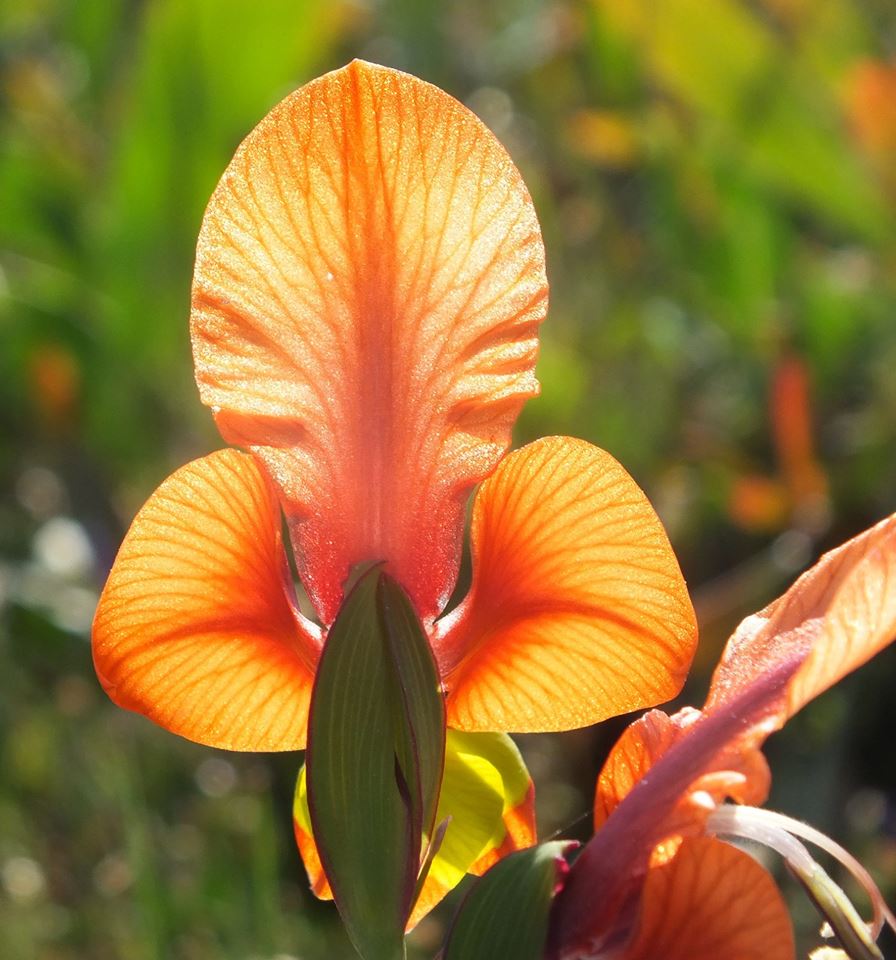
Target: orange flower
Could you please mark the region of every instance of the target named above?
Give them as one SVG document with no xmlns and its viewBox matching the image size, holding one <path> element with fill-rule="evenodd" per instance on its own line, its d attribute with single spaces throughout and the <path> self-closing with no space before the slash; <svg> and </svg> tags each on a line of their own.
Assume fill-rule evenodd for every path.
<svg viewBox="0 0 896 960">
<path fill-rule="evenodd" d="M 896 74 L 896 64 L 870 59 L 863 59 L 855 63 L 846 77 L 846 108 L 856 136 L 861 145 L 873 156 L 879 159 L 891 158 L 896 152 Z"/>
<path fill-rule="evenodd" d="M 787 522 L 816 534 L 828 527 L 830 510 L 826 475 L 815 454 L 813 434 L 813 413 L 809 369 L 805 360 L 797 353 L 789 352 L 780 357 L 773 371 L 769 406 L 770 424 L 779 466 L 779 476 L 774 478 L 756 474 L 746 474 L 736 478 L 729 500 L 729 511 L 735 522 L 747 529 L 780 529 Z"/>
<path fill-rule="evenodd" d="M 239 148 L 208 205 L 198 243 L 191 324 L 197 383 L 226 441 L 251 451 L 223 450 L 189 464 L 165 481 L 139 513 L 121 548 L 100 601 L 93 632 L 95 667 L 111 699 L 192 740 L 237 751 L 304 749 L 310 691 L 321 647 L 343 600 L 344 583 L 356 565 L 378 560 L 408 594 L 432 644 L 444 684 L 449 727 L 468 732 L 560 730 L 579 726 L 672 697 L 682 685 L 696 643 L 693 611 L 666 535 L 644 495 L 613 458 L 581 440 L 546 438 L 502 459 L 521 403 L 536 392 L 537 329 L 548 302 L 543 247 L 531 199 L 505 150 L 471 113 L 442 91 L 397 71 L 355 62 L 296 91 L 275 107 Z M 473 584 L 466 601 L 439 621 L 457 578 L 466 501 L 479 482 L 472 518 Z M 318 621 L 299 613 L 281 535 L 281 509 L 285 515 L 299 575 Z"/>
<path fill-rule="evenodd" d="M 754 807 L 766 799 L 771 778 L 760 748 L 765 739 L 810 700 L 889 644 L 896 634 L 896 514 L 825 556 L 773 604 L 742 622 L 722 654 L 703 711 L 686 708 L 671 716 L 654 709 L 631 725 L 615 745 L 599 777 L 595 801 L 596 834 L 572 868 L 553 915 L 551 958 L 611 957 L 617 960 L 646 960 L 660 955 L 668 960 L 704 960 L 723 956 L 749 960 L 793 960 L 794 942 L 787 910 L 771 878 L 752 858 L 717 838 L 750 839 L 779 852 L 815 899 L 850 956 L 879 957 L 873 942 L 885 920 L 894 921 L 867 873 L 845 851 L 813 829 L 781 815 Z M 840 859 L 868 891 L 876 914 L 869 930 L 797 838 L 807 839 Z"/>
</svg>

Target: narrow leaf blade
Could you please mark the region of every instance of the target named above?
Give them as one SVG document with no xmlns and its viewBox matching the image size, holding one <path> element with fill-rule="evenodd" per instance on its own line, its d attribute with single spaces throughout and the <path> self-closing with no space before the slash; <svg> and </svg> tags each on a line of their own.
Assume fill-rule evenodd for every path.
<svg viewBox="0 0 896 960">
<path fill-rule="evenodd" d="M 392 578 L 384 573 L 379 581 L 378 604 L 388 653 L 394 668 L 400 696 L 394 701 L 396 709 L 397 754 L 412 792 L 414 822 L 419 824 L 420 834 L 431 834 L 434 825 L 445 758 L 446 727 L 445 710 L 438 672 L 426 635 L 406 594 Z"/>
<path fill-rule="evenodd" d="M 320 860 L 351 940 L 364 960 L 391 960 L 404 955 L 403 934 L 412 905 L 420 863 L 423 829 L 432 824 L 444 763 L 445 720 L 443 698 L 427 637 L 404 591 L 376 566 L 363 573 L 345 600 L 327 638 L 319 664 L 311 704 L 306 765 L 309 816 Z"/>
<path fill-rule="evenodd" d="M 403 955 L 404 907 L 407 866 L 411 855 L 407 816 L 395 779 L 395 755 L 392 707 L 389 702 L 392 669 L 385 659 L 376 599 L 380 570 L 372 569 L 360 578 L 346 600 L 328 635 L 320 660 L 312 696 L 306 762 L 309 811 L 320 858 L 350 938 L 364 960 L 395 960 Z"/>
</svg>

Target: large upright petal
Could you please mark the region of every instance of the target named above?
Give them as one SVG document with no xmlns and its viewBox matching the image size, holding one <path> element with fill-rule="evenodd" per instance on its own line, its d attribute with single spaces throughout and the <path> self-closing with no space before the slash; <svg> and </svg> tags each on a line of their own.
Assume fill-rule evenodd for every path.
<svg viewBox="0 0 896 960">
<path fill-rule="evenodd" d="M 141 713 L 177 734 L 218 748 L 255 751 L 292 750 L 304 748 L 311 685 L 320 642 L 314 627 L 297 614 L 282 541 L 280 509 L 272 486 L 250 456 L 226 449 L 186 465 L 165 481 L 137 515 L 122 545 L 99 602 L 93 629 L 93 653 L 97 674 L 110 697 L 121 706 Z"/>
<path fill-rule="evenodd" d="M 661 523 L 641 490 L 612 456 L 580 440 L 547 437 L 508 456 L 477 493 L 472 520 L 473 584 L 467 600 L 439 631 L 434 644 L 447 687 L 449 724 L 463 730 L 548 731 L 574 728 L 668 699 L 680 690 L 694 651 L 697 627 L 684 581 Z"/>
<path fill-rule="evenodd" d="M 193 288 L 192 334 L 197 381 L 225 439 L 248 447 L 263 460 L 282 490 L 304 583 L 324 623 L 333 621 L 351 565 L 380 560 L 410 594 L 424 622 L 440 611 L 456 578 L 465 497 L 473 485 L 489 474 L 509 443 L 510 429 L 523 401 L 538 390 L 533 369 L 547 292 L 540 232 L 528 192 L 505 150 L 475 116 L 444 92 L 409 75 L 356 61 L 303 87 L 280 103 L 243 142 L 210 201 L 200 234 Z"/>
</svg>

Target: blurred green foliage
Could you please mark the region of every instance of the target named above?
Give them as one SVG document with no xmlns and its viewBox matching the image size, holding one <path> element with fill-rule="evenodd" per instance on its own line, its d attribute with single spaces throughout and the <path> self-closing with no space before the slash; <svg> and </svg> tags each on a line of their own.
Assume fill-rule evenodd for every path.
<svg viewBox="0 0 896 960">
<path fill-rule="evenodd" d="M 289 810 L 298 757 L 230 757 L 184 743 L 105 703 L 92 676 L 87 641 L 93 603 L 128 519 L 170 470 L 220 444 L 192 383 L 187 321 L 192 252 L 205 201 L 240 139 L 284 93 L 356 55 L 403 68 L 444 87 L 476 110 L 509 147 L 536 199 L 548 251 L 553 300 L 539 367 L 544 393 L 523 412 L 518 439 L 549 433 L 577 433 L 612 451 L 648 490 L 669 528 L 700 610 L 704 638 L 693 697 L 734 621 L 776 595 L 810 557 L 896 508 L 896 9 L 886 0 L 493 0 L 264 0 L 7 0 L 0 8 L 0 493 L 0 927 L 8 960 L 330 957 L 351 955 L 332 910 L 310 899 L 290 835 Z M 844 833 L 893 893 L 896 889 L 896 759 L 885 701 L 896 675 L 892 655 L 807 711 L 772 748 L 780 805 Z M 589 782 L 618 724 L 604 730 L 525 740 L 546 831 L 570 823 L 588 807 Z M 415 935 L 422 956 L 437 942 L 444 913 Z"/>
</svg>

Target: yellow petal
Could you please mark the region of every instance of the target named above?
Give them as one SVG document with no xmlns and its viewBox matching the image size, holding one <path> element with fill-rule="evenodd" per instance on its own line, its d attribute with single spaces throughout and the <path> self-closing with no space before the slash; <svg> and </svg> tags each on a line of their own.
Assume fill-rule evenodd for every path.
<svg viewBox="0 0 896 960">
<path fill-rule="evenodd" d="M 504 734 L 469 734 L 448 729 L 447 733 L 445 769 L 435 822 L 439 824 L 450 818 L 442 843 L 434 859 L 409 921 L 410 930 L 469 873 L 482 873 L 502 856 L 535 843 L 534 794 L 531 780 L 516 746 Z M 303 766 L 297 781 L 294 805 L 294 825 L 296 837 L 313 892 L 322 899 L 333 898 L 314 843 L 308 806 L 305 770 Z"/>
</svg>

